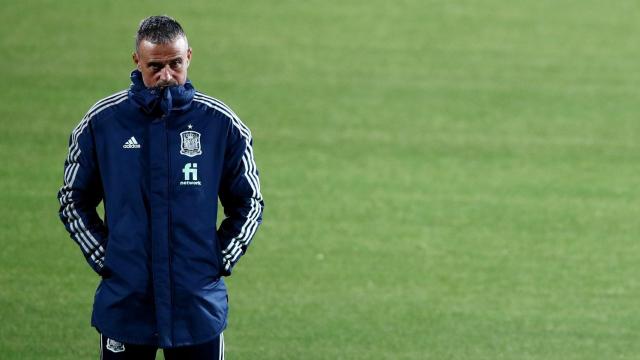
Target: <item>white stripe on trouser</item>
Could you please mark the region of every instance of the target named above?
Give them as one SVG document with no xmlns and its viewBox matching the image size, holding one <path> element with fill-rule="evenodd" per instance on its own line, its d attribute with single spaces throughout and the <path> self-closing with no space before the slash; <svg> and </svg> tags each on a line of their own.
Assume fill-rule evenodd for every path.
<svg viewBox="0 0 640 360">
<path fill-rule="evenodd" d="M 100 360 L 103 360 L 103 347 L 102 338 L 102 334 L 100 334 Z"/>
<path fill-rule="evenodd" d="M 224 337 L 222 332 L 219 337 L 219 360 L 224 360 Z"/>
</svg>

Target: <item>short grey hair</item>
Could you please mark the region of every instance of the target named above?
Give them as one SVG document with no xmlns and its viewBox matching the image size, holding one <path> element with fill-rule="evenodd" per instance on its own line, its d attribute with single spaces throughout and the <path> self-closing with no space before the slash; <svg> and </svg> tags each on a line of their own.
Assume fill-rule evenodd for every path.
<svg viewBox="0 0 640 360">
<path fill-rule="evenodd" d="M 151 16 L 146 18 L 141 21 L 136 35 L 135 44 L 135 51 L 138 52 L 140 43 L 144 40 L 148 41 L 154 44 L 166 44 L 171 42 L 178 37 L 184 37 L 186 40 L 186 35 L 180 24 L 174 19 L 165 15 L 160 15 L 158 16 Z"/>
</svg>

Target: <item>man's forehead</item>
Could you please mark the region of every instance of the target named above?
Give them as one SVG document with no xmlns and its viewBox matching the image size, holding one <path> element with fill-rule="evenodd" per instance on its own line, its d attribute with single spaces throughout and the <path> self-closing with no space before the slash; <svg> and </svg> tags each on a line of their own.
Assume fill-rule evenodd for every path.
<svg viewBox="0 0 640 360">
<path fill-rule="evenodd" d="M 156 43 L 146 40 L 142 40 L 139 45 L 138 52 L 139 55 L 147 59 L 153 59 L 166 60 L 174 58 L 179 58 L 187 54 L 188 49 L 188 45 L 186 41 L 183 37 L 179 37 L 172 41 L 167 43 Z"/>
</svg>

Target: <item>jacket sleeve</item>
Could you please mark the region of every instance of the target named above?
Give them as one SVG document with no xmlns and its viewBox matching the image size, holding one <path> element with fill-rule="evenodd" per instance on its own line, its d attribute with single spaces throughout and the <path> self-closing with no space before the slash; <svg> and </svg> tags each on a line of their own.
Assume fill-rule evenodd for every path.
<svg viewBox="0 0 640 360">
<path fill-rule="evenodd" d="M 101 275 L 106 275 L 107 271 L 104 267 L 105 252 L 107 237 L 107 229 L 97 213 L 96 208 L 102 199 L 103 193 L 97 165 L 95 159 L 95 151 L 90 120 L 85 117 L 73 131 L 69 140 L 69 152 L 64 164 L 64 182 L 58 193 L 58 199 L 60 203 L 59 216 L 70 236 L 79 246 L 87 261 L 94 271 Z"/>
<path fill-rule="evenodd" d="M 223 270 L 222 275 L 229 276 L 233 267 L 245 252 L 262 220 L 262 214 L 264 207 L 264 202 L 261 194 L 257 168 L 254 160 L 251 134 L 248 128 L 238 119 L 234 117 L 229 128 L 222 176 L 219 197 L 224 210 L 225 218 L 221 223 L 218 232 L 218 237 L 221 244 Z"/>
</svg>

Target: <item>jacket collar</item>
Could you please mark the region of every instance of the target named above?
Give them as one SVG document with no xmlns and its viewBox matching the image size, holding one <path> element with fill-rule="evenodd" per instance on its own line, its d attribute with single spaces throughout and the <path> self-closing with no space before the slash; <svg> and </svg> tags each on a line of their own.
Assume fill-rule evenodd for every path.
<svg viewBox="0 0 640 360">
<path fill-rule="evenodd" d="M 132 83 L 129 90 L 129 98 L 144 111 L 149 114 L 157 115 L 170 113 L 170 111 L 184 110 L 188 109 L 194 97 L 195 89 L 188 78 L 184 85 L 166 87 L 164 88 L 147 88 L 144 84 L 140 71 L 136 69 L 131 74 Z"/>
</svg>

